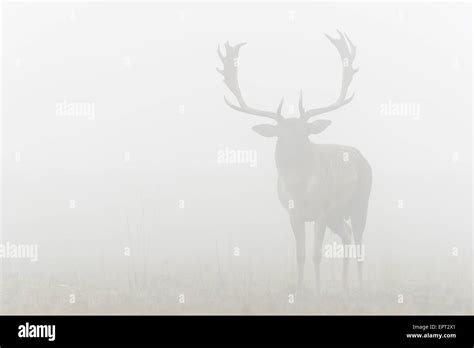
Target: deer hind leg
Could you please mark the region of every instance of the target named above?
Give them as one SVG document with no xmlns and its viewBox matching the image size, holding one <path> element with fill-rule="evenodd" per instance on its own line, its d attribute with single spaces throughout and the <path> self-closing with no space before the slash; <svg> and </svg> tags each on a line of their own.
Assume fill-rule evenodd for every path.
<svg viewBox="0 0 474 348">
<path fill-rule="evenodd" d="M 295 218 L 296 217 L 290 217 L 291 226 L 295 237 L 296 243 L 296 255 L 298 270 L 297 288 L 297 292 L 301 293 L 304 289 L 303 288 L 304 268 L 305 260 L 305 224 L 304 220 Z"/>
<path fill-rule="evenodd" d="M 339 235 L 341 238 L 344 251 L 347 250 L 347 246 L 351 243 L 351 239 L 350 230 L 349 226 L 347 225 L 342 217 L 334 217 L 329 220 L 328 223 L 329 228 L 335 233 Z M 348 279 L 349 255 L 343 254 L 343 272 L 342 274 L 343 288 L 345 292 L 348 291 Z"/>
<path fill-rule="evenodd" d="M 314 251 L 313 258 L 315 277 L 315 286 L 316 294 L 319 295 L 320 293 L 321 287 L 320 268 L 320 264 L 322 256 L 322 245 L 324 238 L 326 227 L 326 221 L 322 220 L 319 221 L 315 221 L 314 226 Z"/>
<path fill-rule="evenodd" d="M 356 248 L 356 250 L 362 250 L 362 236 L 365 228 L 366 220 L 366 212 L 364 211 L 357 214 L 353 214 L 351 217 L 351 222 L 354 236 L 354 240 Z M 363 287 L 363 259 L 357 259 L 358 268 L 358 272 L 359 288 L 362 289 Z"/>
</svg>

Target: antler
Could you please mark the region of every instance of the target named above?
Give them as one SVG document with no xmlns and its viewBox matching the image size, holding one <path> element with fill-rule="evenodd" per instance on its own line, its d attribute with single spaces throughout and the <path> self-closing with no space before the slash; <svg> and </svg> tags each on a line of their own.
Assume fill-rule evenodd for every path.
<svg viewBox="0 0 474 348">
<path fill-rule="evenodd" d="M 344 35 L 338 30 L 340 38 L 332 38 L 326 34 L 326 36 L 336 48 L 341 56 L 342 66 L 342 84 L 339 98 L 332 104 L 326 107 L 305 110 L 303 106 L 303 92 L 300 93 L 299 108 L 301 118 L 307 121 L 314 116 L 335 110 L 349 103 L 353 99 L 354 95 L 346 99 L 346 95 L 354 74 L 359 70 L 352 67 L 356 52 L 356 48 L 345 33 Z"/>
<path fill-rule="evenodd" d="M 276 112 L 273 112 L 255 109 L 247 105 L 243 98 L 239 85 L 238 78 L 238 67 L 237 61 L 239 53 L 239 49 L 246 43 L 242 43 L 232 46 L 227 42 L 225 43 L 226 57 L 221 53 L 220 46 L 218 46 L 217 52 L 224 66 L 222 70 L 217 68 L 218 72 L 223 75 L 225 83 L 237 100 L 238 106 L 231 103 L 224 97 L 225 103 L 235 110 L 253 115 L 265 117 L 278 121 L 284 118 L 281 113 L 284 99 L 281 100 Z"/>
</svg>

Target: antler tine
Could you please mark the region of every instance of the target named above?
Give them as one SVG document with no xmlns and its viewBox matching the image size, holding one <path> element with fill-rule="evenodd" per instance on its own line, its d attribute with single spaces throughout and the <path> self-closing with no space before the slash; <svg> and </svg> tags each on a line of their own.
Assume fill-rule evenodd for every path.
<svg viewBox="0 0 474 348">
<path fill-rule="evenodd" d="M 339 38 L 333 38 L 325 33 L 325 35 L 336 48 L 341 58 L 342 66 L 342 77 L 341 90 L 338 99 L 330 105 L 325 107 L 312 109 L 305 111 L 303 107 L 302 92 L 300 95 L 300 117 L 308 121 L 311 117 L 335 110 L 351 102 L 355 94 L 352 94 L 349 98 L 345 98 L 354 74 L 358 72 L 358 69 L 353 68 L 352 64 L 355 58 L 356 52 L 356 48 L 346 34 L 344 34 L 338 30 Z"/>
<path fill-rule="evenodd" d="M 217 70 L 224 78 L 224 82 L 235 97 L 237 101 L 238 105 L 233 104 L 224 96 L 224 100 L 231 108 L 237 111 L 259 116 L 270 118 L 277 121 L 283 119 L 282 113 L 281 113 L 283 105 L 284 99 L 282 99 L 275 113 L 273 112 L 256 109 L 248 106 L 243 97 L 240 88 L 238 78 L 238 64 L 237 60 L 239 55 L 239 49 L 247 43 L 240 43 L 232 47 L 227 41 L 225 44 L 225 56 L 221 51 L 220 46 L 218 46 L 217 52 L 223 64 L 223 69 L 216 68 Z"/>
</svg>

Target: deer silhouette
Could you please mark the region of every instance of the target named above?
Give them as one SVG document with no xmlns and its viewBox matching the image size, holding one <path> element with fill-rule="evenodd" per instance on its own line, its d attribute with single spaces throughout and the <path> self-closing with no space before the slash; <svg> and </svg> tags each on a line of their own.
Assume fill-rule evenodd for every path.
<svg viewBox="0 0 474 348">
<path fill-rule="evenodd" d="M 278 178 L 277 184 L 279 200 L 288 213 L 296 242 L 296 256 L 298 268 L 297 294 L 302 292 L 305 257 L 305 222 L 314 222 L 314 254 L 313 258 L 315 275 L 316 293 L 320 294 L 320 264 L 322 256 L 322 245 L 327 227 L 339 236 L 344 246 L 351 244 L 352 234 L 354 238 L 355 246 L 361 246 L 363 233 L 365 229 L 369 199 L 372 182 L 372 172 L 369 163 L 355 147 L 331 144 L 317 144 L 310 141 L 309 135 L 322 133 L 332 122 L 320 119 L 309 121 L 312 117 L 333 111 L 351 102 L 354 96 L 345 98 L 354 75 L 359 70 L 352 67 L 356 52 L 356 48 L 347 36 L 339 31 L 339 38 L 327 37 L 337 50 L 341 58 L 342 66 L 342 84 L 339 96 L 335 102 L 325 107 L 306 110 L 303 105 L 303 93 L 300 91 L 299 118 L 284 118 L 282 114 L 283 98 L 275 112 L 257 109 L 248 105 L 244 99 L 239 86 L 237 62 L 240 48 L 246 43 L 231 46 L 227 41 L 224 55 L 218 46 L 218 54 L 223 64 L 223 69 L 216 69 L 223 75 L 225 84 L 236 98 L 238 105 L 230 103 L 224 96 L 225 103 L 237 111 L 277 121 L 276 125 L 266 124 L 258 125 L 251 128 L 257 133 L 266 137 L 277 137 L 275 156 Z M 343 289 L 348 290 L 348 257 L 343 257 Z M 359 259 L 358 268 L 359 285 L 362 286 L 362 263 Z"/>
</svg>

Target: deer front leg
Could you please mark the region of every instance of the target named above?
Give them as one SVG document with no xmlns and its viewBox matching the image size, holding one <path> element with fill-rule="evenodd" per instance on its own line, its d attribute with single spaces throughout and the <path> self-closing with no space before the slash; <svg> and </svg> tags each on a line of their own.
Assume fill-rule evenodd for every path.
<svg viewBox="0 0 474 348">
<path fill-rule="evenodd" d="M 346 246 L 348 246 L 351 242 L 351 230 L 349 226 L 345 223 L 342 217 L 335 216 L 328 220 L 328 225 L 331 230 L 335 233 L 341 237 L 343 249 L 346 250 Z M 348 292 L 348 274 L 349 260 L 348 255 L 343 254 L 343 272 L 342 276 L 343 288 L 344 292 Z"/>
<path fill-rule="evenodd" d="M 296 255 L 298 270 L 297 289 L 297 293 L 301 293 L 303 290 L 304 266 L 305 260 L 305 224 L 304 220 L 291 216 L 290 220 L 293 232 L 295 237 L 296 243 Z"/>
<path fill-rule="evenodd" d="M 324 219 L 315 221 L 314 226 L 314 251 L 313 258 L 315 277 L 315 286 L 316 294 L 319 295 L 320 293 L 320 287 L 321 283 L 320 276 L 320 265 L 322 254 L 322 245 L 324 238 L 326 227 L 326 223 Z"/>
<path fill-rule="evenodd" d="M 347 293 L 349 289 L 348 284 L 348 270 L 349 262 L 348 255 L 344 255 L 343 262 L 343 289 L 345 293 Z M 342 226 L 343 233 L 341 236 L 342 242 L 344 249 L 345 250 L 346 250 L 346 246 L 350 244 L 351 243 L 351 239 L 350 235 L 348 231 L 345 227 L 345 223 L 343 221 L 343 228 Z"/>
</svg>

